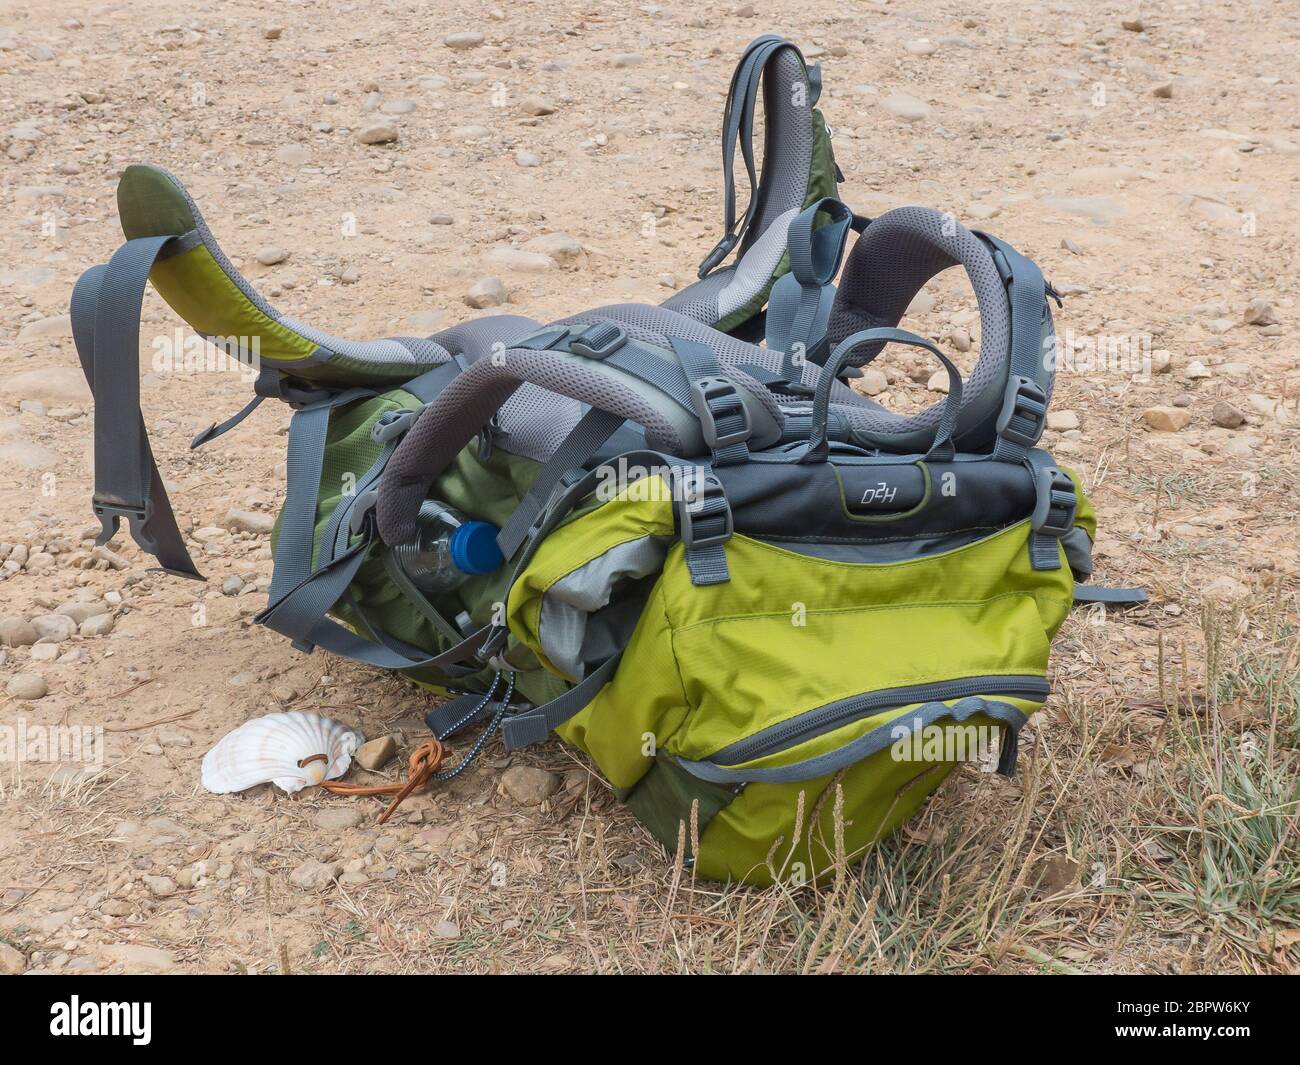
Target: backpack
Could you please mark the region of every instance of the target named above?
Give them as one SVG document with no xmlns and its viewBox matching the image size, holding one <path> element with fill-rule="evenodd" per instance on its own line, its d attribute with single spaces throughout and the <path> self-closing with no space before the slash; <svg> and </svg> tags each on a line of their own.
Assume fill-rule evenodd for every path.
<svg viewBox="0 0 1300 1065">
<path fill-rule="evenodd" d="M 921 206 L 864 219 L 836 199 L 838 172 L 817 103 L 820 75 L 789 42 L 768 35 L 745 50 L 724 111 L 725 232 L 693 283 L 661 305 L 608 305 L 549 324 L 502 313 L 425 336 L 348 341 L 276 312 L 229 263 L 182 184 L 156 166 L 128 166 L 117 191 L 126 245 L 80 278 L 71 300 L 75 344 L 95 397 L 95 508 L 107 542 L 125 517 L 135 540 L 171 574 L 199 577 L 171 508 L 139 414 L 138 321 L 146 281 L 204 338 L 248 356 L 256 394 L 244 410 L 195 438 L 196 447 L 223 435 L 267 397 L 290 405 L 286 498 L 272 535 L 275 573 L 259 620 L 305 652 L 318 648 L 403 675 L 450 698 L 426 718 L 439 741 L 483 727 L 444 779 L 464 770 L 496 731 L 512 751 L 557 734 L 587 753 L 648 831 L 707 878 L 763 883 L 814 880 L 891 832 L 973 751 L 1013 772 L 1020 729 L 1046 699 L 1049 643 L 1076 598 L 1131 603 L 1140 591 L 1078 588 L 1090 573 L 1095 516 L 1076 476 L 1038 448 L 1053 387 L 1051 289 L 1034 263 L 1003 241 Z M 438 595 L 422 592 L 400 562 L 429 499 L 496 526 L 503 565 Z M 933 341 L 898 327 L 909 302 L 936 273 L 963 268 L 979 302 L 981 355 L 968 380 Z M 894 414 L 849 385 L 887 344 L 909 345 L 933 357 L 948 376 L 947 396 L 915 415 Z M 732 168 L 737 140 L 755 192 L 738 219 Z M 766 122 L 763 174 L 757 179 L 751 136 L 761 86 Z"/>
</svg>

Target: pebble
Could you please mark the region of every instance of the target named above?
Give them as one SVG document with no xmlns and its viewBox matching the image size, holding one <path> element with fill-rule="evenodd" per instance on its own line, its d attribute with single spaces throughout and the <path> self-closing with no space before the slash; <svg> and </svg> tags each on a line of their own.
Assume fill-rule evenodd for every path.
<svg viewBox="0 0 1300 1065">
<path fill-rule="evenodd" d="M 576 240 L 565 233 L 553 233 L 536 237 L 528 241 L 524 246 L 526 250 L 548 256 L 559 264 L 573 263 L 579 261 L 584 253 L 584 247 Z"/>
<path fill-rule="evenodd" d="M 1121 25 L 1124 30 L 1139 33 L 1145 31 L 1145 25 L 1142 19 L 1138 17 L 1131 18 L 1122 20 Z"/>
<path fill-rule="evenodd" d="M 1174 432 L 1181 431 L 1190 423 L 1191 417 L 1187 409 L 1171 406 L 1154 406 L 1143 411 L 1142 418 L 1146 425 L 1155 430 L 1163 432 Z"/>
<path fill-rule="evenodd" d="M 33 701 L 43 698 L 48 692 L 48 685 L 45 679 L 41 675 L 33 673 L 17 673 L 10 678 L 6 686 L 7 694 L 18 700 L 26 700 Z"/>
<path fill-rule="evenodd" d="M 175 880 L 168 876 L 158 875 L 144 875 L 141 880 L 155 897 L 165 898 L 173 894 L 177 891 L 178 886 Z"/>
<path fill-rule="evenodd" d="M 79 625 L 92 617 L 111 612 L 111 608 L 104 601 L 74 601 L 65 603 L 56 608 L 55 613 L 69 617 Z"/>
<path fill-rule="evenodd" d="M 530 273 L 540 273 L 555 269 L 556 263 L 550 256 L 506 246 L 499 246 L 490 250 L 485 257 L 486 261 L 492 265 L 499 266 L 511 271 Z"/>
<path fill-rule="evenodd" d="M 520 150 L 515 152 L 515 161 L 517 165 L 523 168 L 534 168 L 542 165 L 542 158 L 535 153 L 523 150 Z"/>
<path fill-rule="evenodd" d="M 481 309 L 499 306 L 506 301 L 506 290 L 501 280 L 496 277 L 488 277 L 480 280 L 473 285 L 464 297 L 464 302 L 472 308 Z"/>
<path fill-rule="evenodd" d="M 1167 82 L 1156 85 L 1152 90 L 1153 96 L 1160 99 L 1171 99 L 1174 94 L 1174 88 L 1172 82 Z"/>
<path fill-rule="evenodd" d="M 908 123 L 917 122 L 927 117 L 931 111 L 930 106 L 922 100 L 907 94 L 897 93 L 884 98 L 881 102 L 882 106 L 897 118 Z"/>
<path fill-rule="evenodd" d="M 380 108 L 381 112 L 387 114 L 399 115 L 410 113 L 416 110 L 418 105 L 416 101 L 408 98 L 399 98 L 382 103 Z"/>
<path fill-rule="evenodd" d="M 399 131 L 396 125 L 388 122 L 373 122 L 361 128 L 357 134 L 357 138 L 360 143 L 366 145 L 381 145 L 396 142 L 399 138 Z"/>
<path fill-rule="evenodd" d="M 228 529 L 252 533 L 258 535 L 270 535 L 275 523 L 275 516 L 270 514 L 232 508 L 225 514 L 224 523 Z"/>
<path fill-rule="evenodd" d="M 1268 326 L 1278 324 L 1278 320 L 1272 306 L 1266 299 L 1256 298 L 1249 302 L 1243 313 L 1243 319 L 1246 324 L 1258 326 Z"/>
<path fill-rule="evenodd" d="M 1246 421 L 1246 416 L 1232 404 L 1225 400 L 1219 400 L 1214 405 L 1211 417 L 1214 424 L 1227 429 L 1235 429 L 1241 427 Z"/>
<path fill-rule="evenodd" d="M 14 617 L 0 618 L 0 646 L 12 647 L 33 645 L 40 639 L 40 635 L 31 624 L 22 618 Z"/>
<path fill-rule="evenodd" d="M 317 827 L 330 831 L 339 831 L 360 826 L 365 817 L 362 810 L 356 807 L 329 807 L 318 812 L 315 819 Z"/>
<path fill-rule="evenodd" d="M 526 114 L 539 117 L 555 113 L 557 107 L 544 97 L 530 95 L 523 98 L 519 106 Z"/>
<path fill-rule="evenodd" d="M 21 952 L 9 944 L 0 942 L 0 974 L 7 975 L 19 975 L 25 972 L 27 965 L 27 959 Z"/>
<path fill-rule="evenodd" d="M 919 38 L 906 42 L 904 47 L 910 54 L 922 56 L 934 54 L 937 50 L 936 45 L 926 38 Z"/>
<path fill-rule="evenodd" d="M 30 620 L 31 627 L 37 632 L 40 639 L 56 643 L 60 643 L 69 639 L 77 632 L 77 623 L 71 618 L 62 614 L 48 614 L 35 617 Z"/>
<path fill-rule="evenodd" d="M 1063 432 L 1080 429 L 1080 420 L 1078 414 L 1072 410 L 1049 411 L 1046 420 L 1046 427 L 1051 430 Z"/>
<path fill-rule="evenodd" d="M 888 379 L 884 372 L 874 367 L 869 367 L 863 371 L 863 375 L 856 384 L 856 389 L 866 395 L 875 397 L 888 389 Z"/>
<path fill-rule="evenodd" d="M 438 938 L 448 940 L 458 939 L 460 936 L 460 929 L 456 922 L 449 920 L 443 920 L 434 925 L 433 930 L 433 934 Z"/>
<path fill-rule="evenodd" d="M 354 755 L 354 759 L 361 768 L 371 771 L 377 771 L 381 769 L 396 756 L 397 750 L 396 741 L 393 735 L 386 735 L 369 741 L 360 746 Z"/>
<path fill-rule="evenodd" d="M 38 643 L 31 647 L 30 658 L 32 662 L 49 662 L 57 660 L 60 654 L 58 645 L 50 643 Z"/>
<path fill-rule="evenodd" d="M 314 859 L 310 859 L 297 866 L 290 874 L 290 881 L 295 885 L 308 891 L 327 886 L 342 873 L 343 867 L 341 863 L 324 863 Z"/>
<path fill-rule="evenodd" d="M 222 594 L 228 596 L 236 596 L 242 591 L 244 584 L 242 578 L 237 575 L 232 575 L 225 578 L 221 587 Z"/>
<path fill-rule="evenodd" d="M 640 53 L 616 53 L 611 58 L 611 64 L 616 68 L 626 68 L 638 65 L 642 63 L 644 58 Z"/>
<path fill-rule="evenodd" d="M 560 776 L 545 770 L 528 766 L 513 766 L 502 775 L 499 787 L 501 792 L 522 806 L 538 806 L 545 799 L 556 792 L 560 785 Z"/>
<path fill-rule="evenodd" d="M 932 392 L 945 394 L 949 392 L 950 383 L 948 374 L 946 370 L 938 370 L 929 376 L 926 383 L 927 390 Z"/>
<path fill-rule="evenodd" d="M 289 254 L 286 250 L 277 246 L 265 246 L 256 251 L 255 258 L 260 265 L 272 266 L 283 262 L 288 258 Z"/>
<path fill-rule="evenodd" d="M 91 637 L 104 636 L 110 633 L 116 624 L 114 615 L 106 613 L 94 616 L 82 622 L 79 628 L 80 635 L 84 637 Z"/>
<path fill-rule="evenodd" d="M 446 47 L 457 50 L 466 50 L 480 46 L 484 41 L 484 34 L 475 31 L 453 33 L 445 37 L 443 42 Z"/>
<path fill-rule="evenodd" d="M 262 32 L 263 38 L 267 40 L 279 40 L 283 33 L 283 28 L 276 25 L 264 27 Z"/>
</svg>

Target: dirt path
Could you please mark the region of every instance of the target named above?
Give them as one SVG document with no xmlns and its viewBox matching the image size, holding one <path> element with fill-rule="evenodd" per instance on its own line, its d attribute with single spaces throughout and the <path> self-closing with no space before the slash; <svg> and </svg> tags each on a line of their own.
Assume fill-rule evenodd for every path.
<svg viewBox="0 0 1300 1065">
<path fill-rule="evenodd" d="M 39 5 L 0 1 L 0 613 L 6 620 L 0 724 L 103 726 L 103 771 L 0 764 L 0 958 L 6 971 L 275 971 L 876 969 L 1283 970 L 1300 965 L 1300 841 L 1296 840 L 1298 458 L 1300 113 L 1294 64 L 1300 21 L 1293 3 L 1143 5 L 1063 3 L 855 3 L 810 12 L 807 3 L 580 5 L 544 0 L 487 11 L 472 3 L 225 3 L 196 16 L 156 1 Z M 1013 784 L 957 773 L 908 830 L 825 894 L 725 890 L 683 878 L 578 756 L 557 743 L 512 759 L 496 743 L 466 780 L 410 802 L 394 825 L 372 828 L 378 802 L 270 793 L 215 797 L 197 787 L 201 753 L 243 719 L 285 707 L 321 710 L 373 734 L 419 743 L 427 698 L 401 683 L 317 654 L 306 658 L 252 623 L 271 569 L 265 526 L 283 498 L 286 411 L 267 403 L 235 433 L 195 453 L 189 437 L 243 404 L 249 389 L 232 373 L 176 371 L 152 360 L 180 323 L 156 295 L 147 298 L 142 343 L 146 423 L 207 585 L 151 576 L 138 549 L 120 536 L 110 557 L 90 551 L 90 407 L 65 318 L 72 282 L 120 243 L 113 188 L 126 163 L 157 162 L 186 182 L 228 254 L 283 312 L 352 338 L 428 333 L 477 314 L 463 298 L 480 279 L 499 276 L 513 310 L 544 320 L 618 300 L 658 302 L 687 282 L 721 226 L 718 132 L 722 99 L 738 51 L 762 31 L 786 34 L 822 63 L 845 200 L 863 214 L 920 202 L 1002 235 L 1037 260 L 1067 298 L 1056 318 L 1068 345 L 1047 446 L 1083 473 L 1100 512 L 1099 577 L 1150 588 L 1153 604 L 1124 615 L 1075 614 L 1056 645 L 1053 703 L 1035 722 L 1025 773 Z M 962 278 L 944 277 L 911 323 L 953 348 L 979 325 Z M 487 255 L 553 233 L 554 267 L 504 272 Z M 497 786 L 512 763 L 558 775 L 558 789 L 540 805 Z M 904 409 L 933 398 L 889 360 L 888 401 Z M 356 131 L 377 120 L 398 126 L 395 144 L 364 146 Z M 477 46 L 449 48 L 452 33 L 481 33 Z M 313 886 L 314 861 L 341 875 Z M 34 617 L 42 643 L 21 638 Z"/>
</svg>

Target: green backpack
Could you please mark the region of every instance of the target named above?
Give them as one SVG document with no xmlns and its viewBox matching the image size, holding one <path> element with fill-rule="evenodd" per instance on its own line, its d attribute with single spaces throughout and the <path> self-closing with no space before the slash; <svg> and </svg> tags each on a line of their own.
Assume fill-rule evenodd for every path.
<svg viewBox="0 0 1300 1065">
<path fill-rule="evenodd" d="M 700 280 L 659 307 L 624 304 L 587 311 L 548 326 L 514 314 L 481 318 L 427 337 L 348 341 L 277 313 L 228 262 L 183 186 L 156 167 L 128 167 L 117 194 L 127 244 L 80 279 L 71 301 L 75 343 L 95 396 L 95 506 L 108 540 L 125 517 L 136 540 L 170 572 L 197 578 L 139 417 L 138 340 L 141 301 L 147 280 L 199 334 L 243 358 L 256 373 L 255 398 L 240 414 L 198 436 L 195 447 L 222 434 L 267 397 L 290 404 L 287 496 L 273 535 L 275 567 L 267 606 L 257 620 L 295 642 L 403 674 L 450 697 L 427 716 L 439 740 L 483 726 L 443 779 L 462 771 L 497 731 L 510 751 L 558 734 L 586 751 L 647 829 L 707 877 L 757 882 L 812 880 L 859 854 L 906 818 L 960 761 L 982 756 L 1011 773 L 1020 729 L 1047 697 L 1048 644 L 1077 596 L 1127 602 L 1140 592 L 1077 589 L 1089 573 L 1094 517 L 1077 480 L 1038 448 L 1053 384 L 1051 290 L 1034 264 L 1003 242 L 922 207 L 861 219 L 833 197 L 836 171 L 816 101 L 818 78 L 788 41 L 758 39 L 741 58 L 724 118 L 728 234 L 706 261 Z M 934 343 L 897 327 L 911 298 L 937 273 L 960 264 L 973 284 L 981 315 L 981 358 L 967 381 Z M 933 355 L 949 374 L 948 396 L 916 416 L 894 414 L 847 385 L 887 343 L 909 344 Z M 432 514 L 496 526 L 497 566 L 461 566 L 456 582 L 430 587 L 409 565 Z M 764 176 L 739 224 L 729 176 L 736 137 L 753 174 L 751 135 L 758 88 L 767 84 Z"/>
</svg>

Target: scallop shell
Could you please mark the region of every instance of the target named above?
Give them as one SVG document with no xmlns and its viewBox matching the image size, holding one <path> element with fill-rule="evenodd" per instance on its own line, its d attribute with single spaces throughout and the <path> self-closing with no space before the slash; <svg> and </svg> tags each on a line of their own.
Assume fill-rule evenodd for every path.
<svg viewBox="0 0 1300 1065">
<path fill-rule="evenodd" d="M 296 711 L 267 715 L 247 722 L 225 736 L 203 757 L 201 779 L 203 786 L 213 793 L 239 792 L 269 781 L 291 795 L 305 787 L 342 776 L 348 769 L 352 755 L 364 739 L 359 733 L 337 721 L 317 715 Z"/>
</svg>

